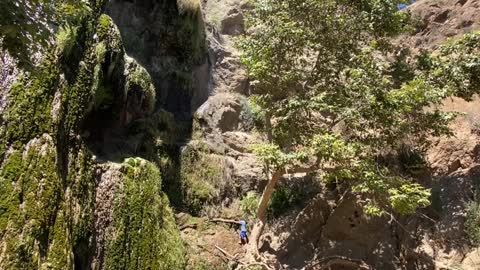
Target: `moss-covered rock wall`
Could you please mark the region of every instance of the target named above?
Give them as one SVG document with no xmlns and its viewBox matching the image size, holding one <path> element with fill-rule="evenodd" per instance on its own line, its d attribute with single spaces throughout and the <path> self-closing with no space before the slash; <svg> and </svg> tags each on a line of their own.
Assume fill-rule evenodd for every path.
<svg viewBox="0 0 480 270">
<path fill-rule="evenodd" d="M 163 190 L 160 168 L 166 171 L 173 170 L 165 143 L 172 140 L 172 133 L 189 129 L 184 127 L 177 128 L 173 113 L 165 111 L 164 103 L 158 101 L 165 93 L 159 91 L 159 73 L 154 73 L 126 53 L 122 36 L 114 21 L 103 13 L 107 0 L 91 0 L 77 4 L 67 1 L 59 1 L 56 11 L 58 21 L 52 44 L 32 71 L 20 73 L 9 90 L 8 103 L 0 118 L 0 269 L 184 269 L 185 249 L 174 220 L 169 201 Z M 205 52 L 204 38 L 197 35 L 187 43 L 182 40 L 202 27 L 199 6 L 188 14 L 174 2 L 168 1 L 168 18 L 178 17 L 173 24 L 181 26 L 168 42 L 184 46 L 181 54 L 168 58 L 189 74 L 187 80 L 177 81 L 179 88 L 192 89 L 191 70 Z M 185 95 L 186 100 L 192 96 L 190 92 Z"/>
</svg>

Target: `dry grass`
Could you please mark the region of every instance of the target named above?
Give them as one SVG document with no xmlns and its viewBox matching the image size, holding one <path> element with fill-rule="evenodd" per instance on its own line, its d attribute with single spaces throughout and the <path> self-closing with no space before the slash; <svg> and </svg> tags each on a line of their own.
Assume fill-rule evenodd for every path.
<svg viewBox="0 0 480 270">
<path fill-rule="evenodd" d="M 223 1 L 208 1 L 206 7 L 207 12 L 206 13 L 206 21 L 218 29 L 220 29 L 221 25 L 221 21 L 222 19 L 226 14 L 226 10 L 228 10 L 227 4 Z"/>
<path fill-rule="evenodd" d="M 180 12 L 180 14 L 189 14 L 195 16 L 201 13 L 201 4 L 200 0 L 177 0 L 177 6 Z"/>
</svg>

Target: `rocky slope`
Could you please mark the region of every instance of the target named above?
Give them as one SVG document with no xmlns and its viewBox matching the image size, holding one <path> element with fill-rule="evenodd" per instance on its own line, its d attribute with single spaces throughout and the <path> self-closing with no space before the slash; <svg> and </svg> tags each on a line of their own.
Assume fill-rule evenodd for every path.
<svg viewBox="0 0 480 270">
<path fill-rule="evenodd" d="M 411 47 L 419 49 L 435 49 L 449 38 L 457 37 L 462 34 L 480 29 L 480 15 L 478 11 L 480 7 L 480 1 L 474 0 L 460 0 L 456 1 L 448 0 L 424 0 L 413 3 L 409 8 L 414 16 L 416 16 L 419 22 L 419 26 L 415 34 L 403 37 L 402 41 L 407 43 Z"/>
</svg>

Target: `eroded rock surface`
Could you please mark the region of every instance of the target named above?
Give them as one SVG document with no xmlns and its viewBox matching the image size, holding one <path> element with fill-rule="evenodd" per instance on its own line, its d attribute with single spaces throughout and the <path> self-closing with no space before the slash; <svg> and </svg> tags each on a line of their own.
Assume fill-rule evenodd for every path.
<svg viewBox="0 0 480 270">
<path fill-rule="evenodd" d="M 480 1 L 476 0 L 426 0 L 422 1 L 417 1 L 409 7 L 413 15 L 419 18 L 418 32 L 413 35 L 401 38 L 406 42 L 413 47 L 427 49 L 435 49 L 449 38 L 458 36 L 480 28 L 480 14 L 478 10 L 480 7 Z"/>
</svg>

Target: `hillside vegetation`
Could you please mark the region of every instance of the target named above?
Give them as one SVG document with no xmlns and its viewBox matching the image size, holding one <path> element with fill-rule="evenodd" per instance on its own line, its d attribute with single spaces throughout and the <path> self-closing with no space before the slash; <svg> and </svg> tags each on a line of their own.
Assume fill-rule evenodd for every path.
<svg viewBox="0 0 480 270">
<path fill-rule="evenodd" d="M 480 181 L 480 0 L 405 1 L 351 0 L 175 0 L 5 0 L 0 7 L 0 269 L 238 269 L 480 269 Z M 238 220 L 247 220 L 249 243 L 240 245 Z"/>
</svg>

